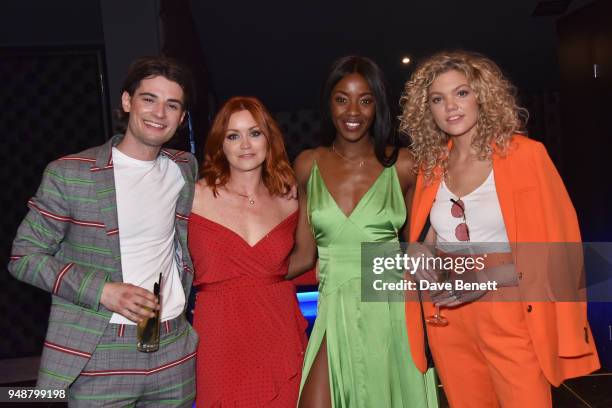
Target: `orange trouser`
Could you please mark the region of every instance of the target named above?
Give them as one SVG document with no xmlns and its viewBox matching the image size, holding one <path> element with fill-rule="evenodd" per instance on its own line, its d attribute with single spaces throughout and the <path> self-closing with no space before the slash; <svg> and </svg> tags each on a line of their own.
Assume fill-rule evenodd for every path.
<svg viewBox="0 0 612 408">
<path fill-rule="evenodd" d="M 515 408 L 548 408 L 552 406 L 550 384 L 545 377 L 541 369 L 526 326 L 521 303 L 517 302 L 495 302 L 480 301 L 450 309 L 441 308 L 441 313 L 450 323 L 445 327 L 434 327 L 427 325 L 429 340 L 435 364 L 451 408 L 487 408 L 492 407 Z M 427 304 L 425 311 L 430 314 L 434 311 L 431 304 Z"/>
</svg>

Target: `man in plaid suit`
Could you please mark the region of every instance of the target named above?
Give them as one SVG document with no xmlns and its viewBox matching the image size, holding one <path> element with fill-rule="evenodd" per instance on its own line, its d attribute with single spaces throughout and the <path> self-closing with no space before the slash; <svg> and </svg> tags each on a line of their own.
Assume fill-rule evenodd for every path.
<svg viewBox="0 0 612 408">
<path fill-rule="evenodd" d="M 30 209 L 19 229 L 13 245 L 9 269 L 16 278 L 52 293 L 52 304 L 38 379 L 37 387 L 69 389 L 70 406 L 191 406 L 195 393 L 195 355 L 197 336 L 185 319 L 185 308 L 193 277 L 192 266 L 186 243 L 188 216 L 190 212 L 197 173 L 196 160 L 191 154 L 161 147 L 172 137 L 183 120 L 192 98 L 191 76 L 185 69 L 172 60 L 162 57 L 145 57 L 134 61 L 123 85 L 120 111 L 126 130 L 103 145 L 61 158 L 48 165 L 37 193 L 28 203 Z M 161 308 L 160 348 L 157 352 L 143 353 L 136 350 L 136 323 L 154 314 L 151 310 Z M 162 277 L 161 302 L 157 302 L 152 290 L 161 273 Z"/>
</svg>

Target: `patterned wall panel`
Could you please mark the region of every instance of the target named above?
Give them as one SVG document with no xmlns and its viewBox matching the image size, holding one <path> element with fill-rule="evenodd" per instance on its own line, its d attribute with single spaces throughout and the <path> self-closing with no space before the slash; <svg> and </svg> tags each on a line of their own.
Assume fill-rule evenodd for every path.
<svg viewBox="0 0 612 408">
<path fill-rule="evenodd" d="M 274 116 L 281 128 L 283 134 L 287 152 L 290 160 L 293 161 L 302 150 L 320 145 L 319 138 L 319 133 L 321 124 L 321 120 L 319 112 L 315 110 L 305 110 L 276 112 Z"/>
<path fill-rule="evenodd" d="M 8 273 L 6 266 L 17 227 L 27 211 L 26 202 L 34 193 L 40 182 L 43 170 L 47 163 L 66 154 L 76 152 L 104 142 L 110 133 L 110 124 L 107 99 L 104 93 L 104 67 L 102 47 L 81 47 L 77 49 L 55 48 L 36 49 L 24 48 L 0 49 L 0 78 L 2 82 L 0 89 L 0 127 L 3 133 L 0 137 L 0 184 L 2 188 L 2 208 L 0 244 L 0 324 L 5 328 L 0 339 L 0 359 L 26 356 L 39 354 L 43 343 L 50 300 L 50 295 L 36 288 L 19 282 Z"/>
</svg>

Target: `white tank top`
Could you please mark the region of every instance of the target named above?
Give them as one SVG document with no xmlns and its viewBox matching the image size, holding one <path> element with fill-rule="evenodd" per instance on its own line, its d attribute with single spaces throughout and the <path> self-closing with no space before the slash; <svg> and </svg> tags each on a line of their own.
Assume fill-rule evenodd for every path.
<svg viewBox="0 0 612 408">
<path fill-rule="evenodd" d="M 154 284 L 162 273 L 161 298 L 161 321 L 169 320 L 180 315 L 184 309 L 185 297 L 178 271 L 175 255 L 174 237 L 175 233 L 175 212 L 178 196 L 185 182 L 178 165 L 162 154 L 155 161 L 141 161 L 128 156 L 121 152 L 117 148 L 113 148 L 112 155 L 116 192 L 118 221 L 123 282 L 142 287 L 152 292 Z M 113 313 L 110 323 L 136 324 L 120 314 Z"/>
<path fill-rule="evenodd" d="M 510 252 L 510 248 L 506 230 L 496 190 L 493 169 L 484 182 L 474 190 L 465 196 L 459 197 L 451 192 L 442 180 L 430 213 L 430 221 L 437 234 L 437 247 L 441 250 L 445 250 L 444 243 L 453 244 L 446 247 L 459 248 L 456 244 L 462 242 L 456 237 L 455 232 L 457 225 L 464 222 L 463 217 L 457 218 L 452 215 L 451 210 L 453 203 L 451 199 L 456 200 L 461 199 L 464 205 L 465 221 L 468 227 L 470 242 L 465 248 L 471 247 L 470 253 Z M 486 243 L 489 245 L 479 246 L 480 243 Z"/>
</svg>

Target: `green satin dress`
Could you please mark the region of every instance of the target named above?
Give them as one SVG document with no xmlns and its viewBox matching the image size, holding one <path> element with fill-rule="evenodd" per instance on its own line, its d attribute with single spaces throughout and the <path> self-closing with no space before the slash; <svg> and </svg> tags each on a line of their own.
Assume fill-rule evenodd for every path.
<svg viewBox="0 0 612 408">
<path fill-rule="evenodd" d="M 405 408 L 438 407 L 435 375 L 431 369 L 425 376 L 416 368 L 411 357 L 406 329 L 404 304 L 400 302 L 361 302 L 361 242 L 398 242 L 398 232 L 406 220 L 405 202 L 395 167 L 385 168 L 348 217 L 340 209 L 328 191 L 315 161 L 307 185 L 309 221 L 318 247 L 319 265 L 319 295 L 317 316 L 305 356 L 301 388 L 304 384 L 323 339 L 327 342 L 328 364 L 333 408 Z"/>
</svg>

